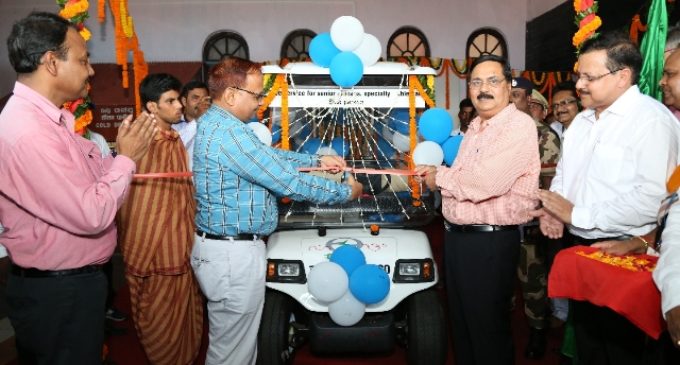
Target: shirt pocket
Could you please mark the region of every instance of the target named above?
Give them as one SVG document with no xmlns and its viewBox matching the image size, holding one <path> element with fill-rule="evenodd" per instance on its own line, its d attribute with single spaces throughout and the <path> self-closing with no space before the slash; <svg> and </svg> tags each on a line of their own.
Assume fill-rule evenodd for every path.
<svg viewBox="0 0 680 365">
<path fill-rule="evenodd" d="M 616 145 L 604 143 L 599 143 L 594 147 L 589 174 L 591 176 L 596 176 L 599 180 L 607 182 L 614 182 L 620 180 L 623 166 L 625 159 L 625 148 Z"/>
</svg>

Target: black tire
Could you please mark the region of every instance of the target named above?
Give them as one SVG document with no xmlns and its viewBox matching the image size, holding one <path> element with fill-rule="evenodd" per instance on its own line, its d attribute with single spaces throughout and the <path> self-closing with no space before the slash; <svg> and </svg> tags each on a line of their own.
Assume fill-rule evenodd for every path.
<svg viewBox="0 0 680 365">
<path fill-rule="evenodd" d="M 291 364 L 293 359 L 294 354 L 293 347 L 290 346 L 291 316 L 293 312 L 293 304 L 290 298 L 286 295 L 280 292 L 273 290 L 267 290 L 265 296 L 265 300 L 262 317 L 258 334 L 258 342 L 257 365 L 282 365 Z"/>
<path fill-rule="evenodd" d="M 433 290 L 426 290 L 414 294 L 408 298 L 407 319 L 407 357 L 409 365 L 437 365 L 445 363 L 447 354 L 447 335 L 444 314 L 439 299 L 438 294 Z"/>
</svg>

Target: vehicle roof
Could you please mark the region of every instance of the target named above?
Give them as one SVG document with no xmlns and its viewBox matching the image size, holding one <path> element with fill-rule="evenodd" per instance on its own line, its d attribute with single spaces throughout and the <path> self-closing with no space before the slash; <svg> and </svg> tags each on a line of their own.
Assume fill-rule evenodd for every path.
<svg viewBox="0 0 680 365">
<path fill-rule="evenodd" d="M 436 71 L 430 67 L 414 66 L 410 66 L 404 63 L 398 62 L 377 62 L 377 63 L 364 69 L 363 75 L 436 75 Z M 311 75 L 327 75 L 330 73 L 329 68 L 325 68 L 309 62 L 292 62 L 282 68 L 277 65 L 263 65 L 262 72 L 266 74 L 279 74 L 284 73 L 288 74 Z"/>
</svg>

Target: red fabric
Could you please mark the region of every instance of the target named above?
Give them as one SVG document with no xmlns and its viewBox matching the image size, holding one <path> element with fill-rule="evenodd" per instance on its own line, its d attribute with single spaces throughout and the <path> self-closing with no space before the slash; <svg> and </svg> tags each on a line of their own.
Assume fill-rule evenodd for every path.
<svg viewBox="0 0 680 365">
<path fill-rule="evenodd" d="M 568 249 L 563 250 L 556 256 L 549 276 L 548 287 L 548 293 L 550 297 L 562 297 L 588 301 L 596 305 L 608 307 L 625 317 L 651 337 L 658 339 L 664 327 L 664 321 L 661 313 L 660 294 L 652 279 L 651 272 L 646 270 L 634 271 L 624 268 L 615 266 L 578 254 L 578 252 L 590 254 L 599 250 L 584 246 L 575 246 Z M 635 257 L 648 260 L 652 265 L 656 265 L 657 257 L 644 255 L 635 255 Z"/>
</svg>

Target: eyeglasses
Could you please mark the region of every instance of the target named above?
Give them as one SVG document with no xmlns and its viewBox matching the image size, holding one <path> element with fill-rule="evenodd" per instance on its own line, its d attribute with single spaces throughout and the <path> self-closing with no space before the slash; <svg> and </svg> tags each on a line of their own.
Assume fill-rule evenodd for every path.
<svg viewBox="0 0 680 365">
<path fill-rule="evenodd" d="M 263 100 L 266 96 L 265 94 L 261 93 L 256 93 L 252 91 L 238 87 L 234 86 L 231 86 L 231 88 L 238 90 L 243 91 L 253 96 L 257 99 L 258 102 Z"/>
<path fill-rule="evenodd" d="M 585 80 L 586 81 L 590 83 L 590 82 L 594 82 L 601 79 L 606 76 L 613 74 L 623 69 L 624 68 L 620 68 L 615 70 L 614 70 L 604 74 L 596 76 L 592 76 L 585 74 L 578 74 L 577 77 L 577 81 Z"/>
<path fill-rule="evenodd" d="M 506 80 L 495 77 L 491 77 L 486 80 L 479 79 L 475 79 L 471 80 L 468 84 L 471 89 L 479 89 L 485 84 L 489 85 L 489 87 L 493 88 L 497 88 Z"/>
<path fill-rule="evenodd" d="M 551 106 L 554 111 L 560 107 L 567 107 L 568 105 L 576 103 L 578 101 L 575 99 L 566 99 L 559 102 L 555 103 L 554 102 Z"/>
</svg>

